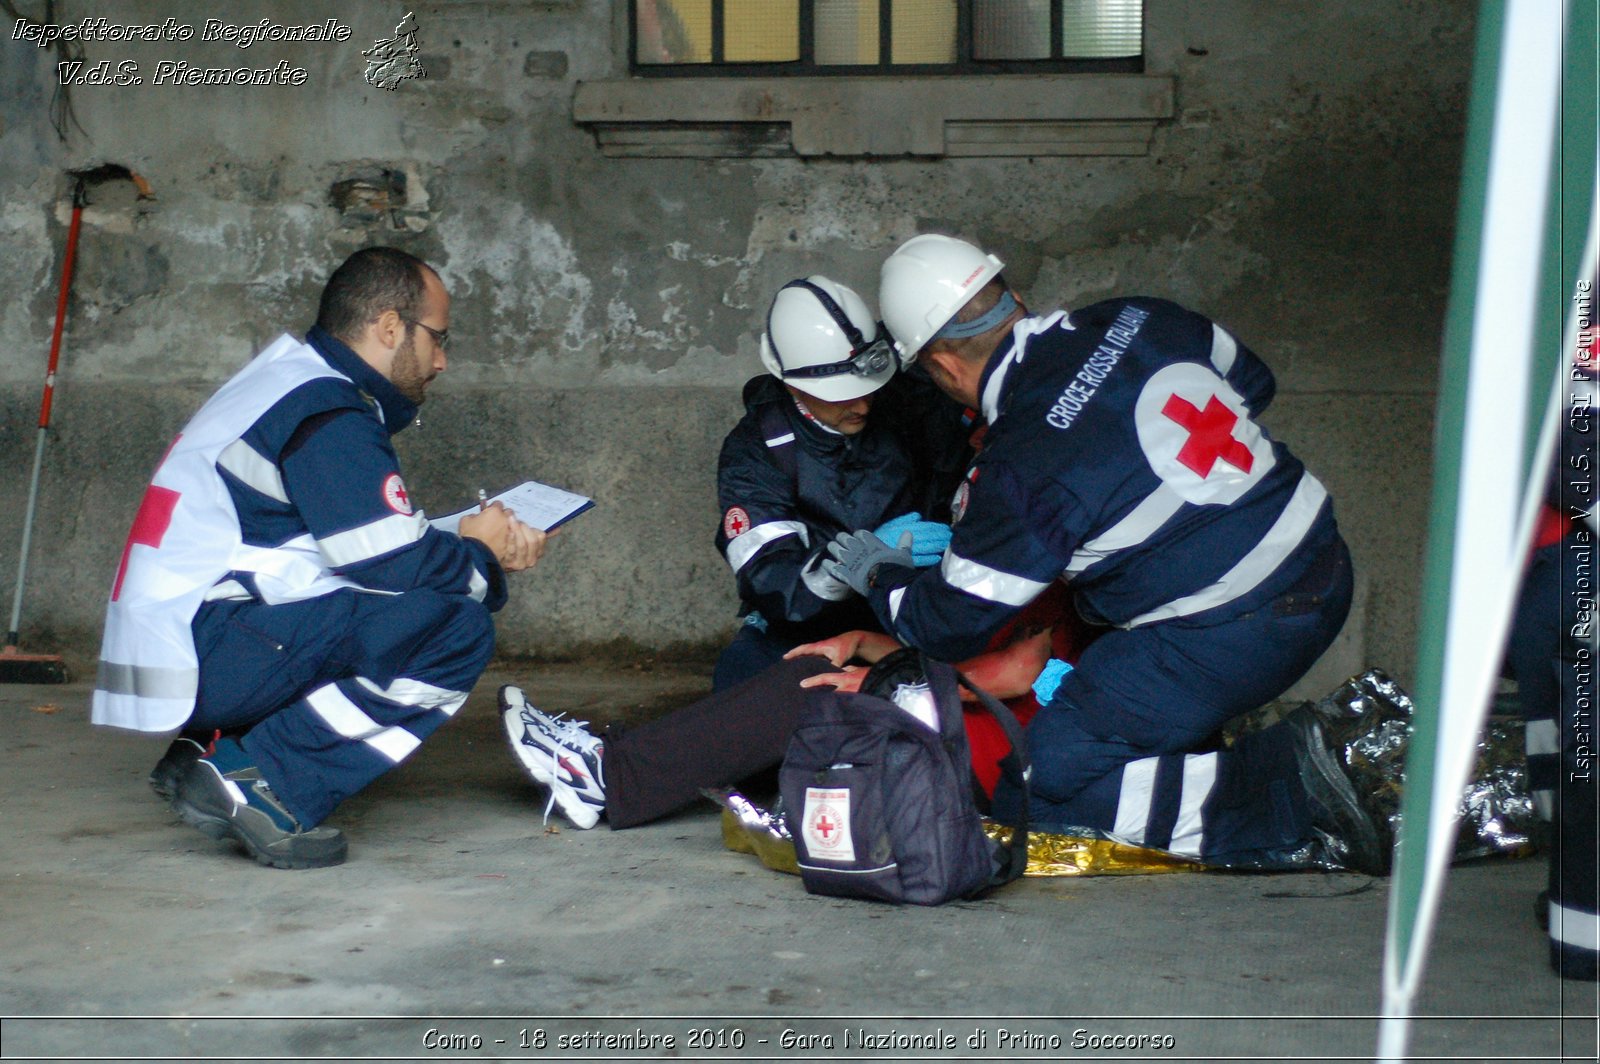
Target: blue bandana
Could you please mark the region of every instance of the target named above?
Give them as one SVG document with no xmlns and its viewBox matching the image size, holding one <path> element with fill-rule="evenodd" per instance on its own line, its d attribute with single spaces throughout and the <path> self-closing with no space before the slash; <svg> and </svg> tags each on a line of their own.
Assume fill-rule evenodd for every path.
<svg viewBox="0 0 1600 1064">
<path fill-rule="evenodd" d="M 937 339 L 964 339 L 979 335 L 996 327 L 1017 308 L 1017 302 L 1008 289 L 1003 292 L 998 302 L 991 309 L 970 322 L 958 323 L 953 320 L 933 335 Z"/>
</svg>

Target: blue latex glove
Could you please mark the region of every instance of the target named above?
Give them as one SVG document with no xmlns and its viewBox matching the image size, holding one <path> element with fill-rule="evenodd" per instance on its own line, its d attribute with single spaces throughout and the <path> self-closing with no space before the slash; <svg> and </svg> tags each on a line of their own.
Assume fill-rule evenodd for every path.
<svg viewBox="0 0 1600 1064">
<path fill-rule="evenodd" d="M 910 533 L 912 540 L 910 547 L 914 565 L 919 568 L 932 566 L 939 563 L 951 540 L 952 532 L 949 525 L 922 520 L 920 512 L 909 512 L 886 522 L 872 533 L 886 543 L 902 544 L 905 533 Z"/>
<path fill-rule="evenodd" d="M 1060 659 L 1051 658 L 1047 663 L 1032 685 L 1035 696 L 1041 706 L 1046 705 L 1051 701 L 1064 678 L 1074 669 L 1073 665 Z"/>
<path fill-rule="evenodd" d="M 860 595 L 870 594 L 874 573 L 884 563 L 908 568 L 914 566 L 909 546 L 911 536 L 910 532 L 902 534 L 901 547 L 891 547 L 871 533 L 863 530 L 856 532 L 842 532 L 826 547 L 832 560 L 823 562 L 822 567 L 827 574 L 848 585 Z"/>
</svg>

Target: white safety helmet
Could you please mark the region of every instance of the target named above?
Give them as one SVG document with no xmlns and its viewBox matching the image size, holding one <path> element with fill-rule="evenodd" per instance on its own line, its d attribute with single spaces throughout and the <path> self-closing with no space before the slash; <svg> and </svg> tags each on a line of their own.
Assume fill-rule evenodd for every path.
<svg viewBox="0 0 1600 1064">
<path fill-rule="evenodd" d="M 770 374 L 815 398 L 829 402 L 849 401 L 879 390 L 897 370 L 897 360 L 880 323 L 876 322 L 861 297 L 849 288 L 818 274 L 784 284 L 772 301 L 760 349 L 762 362 Z"/>
<path fill-rule="evenodd" d="M 881 268 L 879 302 L 886 328 L 893 338 L 903 366 L 911 364 L 922 349 L 982 287 L 1002 271 L 1003 262 L 964 240 L 937 234 L 925 234 L 911 238 L 886 259 Z"/>
</svg>

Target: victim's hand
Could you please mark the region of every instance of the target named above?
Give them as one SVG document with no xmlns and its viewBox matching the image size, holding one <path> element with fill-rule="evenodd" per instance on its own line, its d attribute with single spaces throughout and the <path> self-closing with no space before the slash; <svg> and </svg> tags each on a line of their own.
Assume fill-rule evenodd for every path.
<svg viewBox="0 0 1600 1064">
<path fill-rule="evenodd" d="M 858 692 L 868 670 L 868 666 L 846 666 L 841 672 L 819 674 L 800 680 L 799 687 L 804 688 L 829 687 L 839 691 L 850 693 Z"/>
<path fill-rule="evenodd" d="M 841 667 L 854 658 L 873 664 L 902 646 L 887 634 L 863 630 L 854 630 L 826 639 L 797 646 L 785 654 L 785 661 L 804 656 L 823 656 L 835 667 Z"/>
<path fill-rule="evenodd" d="M 843 666 L 856 655 L 861 639 L 867 633 L 860 631 L 851 631 L 829 638 L 797 646 L 785 653 L 784 660 L 790 660 L 804 656 L 822 656 L 837 668 Z"/>
</svg>

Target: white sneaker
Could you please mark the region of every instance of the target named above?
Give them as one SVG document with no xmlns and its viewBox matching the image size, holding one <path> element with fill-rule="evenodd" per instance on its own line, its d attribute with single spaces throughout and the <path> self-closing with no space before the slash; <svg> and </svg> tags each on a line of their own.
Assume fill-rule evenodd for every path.
<svg viewBox="0 0 1600 1064">
<path fill-rule="evenodd" d="M 587 829 L 594 827 L 606 806 L 602 766 L 603 742 L 585 729 L 586 722 L 566 719 L 564 714 L 547 715 L 528 704 L 520 688 L 508 685 L 499 690 L 499 701 L 506 730 L 513 751 L 533 780 L 549 790 L 550 798 L 543 813 L 547 822 L 552 806 L 559 806 L 561 812 L 576 828 Z"/>
</svg>

